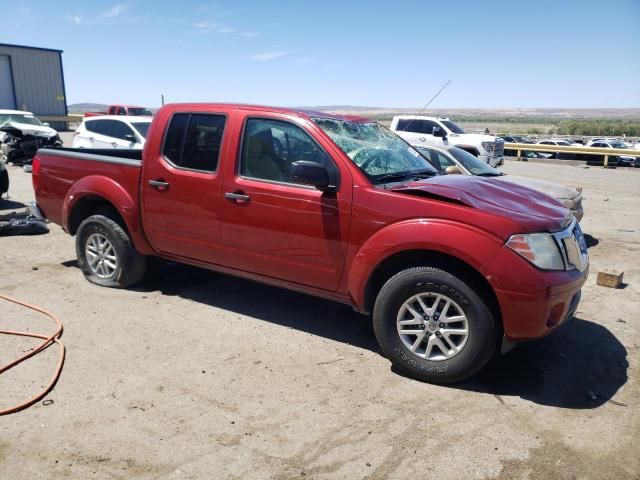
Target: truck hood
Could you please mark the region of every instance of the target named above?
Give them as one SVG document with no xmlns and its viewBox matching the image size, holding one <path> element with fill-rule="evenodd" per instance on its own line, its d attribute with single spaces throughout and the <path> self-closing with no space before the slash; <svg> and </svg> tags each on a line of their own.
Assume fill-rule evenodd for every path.
<svg viewBox="0 0 640 480">
<path fill-rule="evenodd" d="M 552 232 L 561 230 L 569 224 L 572 218 L 570 210 L 548 195 L 533 189 L 513 183 L 504 182 L 495 178 L 481 178 L 472 176 L 454 175 L 443 175 L 426 180 L 418 181 L 391 188 L 394 192 L 419 196 L 447 201 L 477 209 L 496 216 L 504 217 L 516 223 L 516 227 L 520 233 L 540 232 L 547 231 Z"/>
<path fill-rule="evenodd" d="M 57 133 L 57 131 L 49 127 L 39 125 L 35 125 L 27 124 L 16 122 L 9 122 L 5 124 L 4 123 L 3 128 L 8 128 L 6 127 L 14 128 L 20 131 L 25 135 L 33 135 L 33 136 L 49 138 L 55 136 Z"/>
<path fill-rule="evenodd" d="M 566 199 L 572 199 L 579 195 L 579 192 L 558 183 L 535 179 L 509 175 L 494 177 L 504 182 L 513 183 L 541 191 L 553 197 L 553 198 L 561 200 Z"/>
</svg>

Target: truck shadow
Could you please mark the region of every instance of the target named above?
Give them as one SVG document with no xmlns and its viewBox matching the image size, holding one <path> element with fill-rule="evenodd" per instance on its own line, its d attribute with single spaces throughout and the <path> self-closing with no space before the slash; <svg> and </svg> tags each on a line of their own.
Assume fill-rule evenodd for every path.
<svg viewBox="0 0 640 480">
<path fill-rule="evenodd" d="M 573 409 L 586 409 L 595 408 L 611 400 L 621 386 L 626 383 L 628 364 L 626 349 L 607 328 L 591 321 L 576 318 L 553 335 L 537 341 L 520 344 L 509 353 L 495 358 L 477 375 L 470 380 L 448 387 L 494 395 L 503 403 L 502 396 L 516 396 L 538 404 Z M 153 261 L 145 281 L 133 290 L 144 292 L 159 291 L 166 295 L 174 295 L 259 320 L 273 323 L 379 353 L 370 318 L 355 312 L 348 306 L 275 287 L 266 286 L 258 283 L 197 268 L 165 261 Z"/>
<path fill-rule="evenodd" d="M 143 283 L 132 289 L 142 292 L 159 291 L 166 295 L 177 296 L 256 319 L 292 328 L 375 352 L 379 351 L 371 323 L 368 317 L 357 313 L 349 306 L 277 287 L 273 287 L 237 277 L 217 273 L 191 266 L 153 259 L 149 266 L 149 271 Z"/>
<path fill-rule="evenodd" d="M 471 379 L 453 387 L 495 395 L 501 403 L 505 402 L 502 396 L 517 396 L 541 405 L 572 409 L 587 409 L 596 408 L 609 401 L 620 406 L 627 406 L 611 399 L 626 382 L 628 366 L 627 350 L 606 327 L 593 322 L 575 317 L 571 322 L 563 327 L 555 334 L 540 340 L 520 344 L 507 354 L 494 358 L 481 372 Z"/>
</svg>

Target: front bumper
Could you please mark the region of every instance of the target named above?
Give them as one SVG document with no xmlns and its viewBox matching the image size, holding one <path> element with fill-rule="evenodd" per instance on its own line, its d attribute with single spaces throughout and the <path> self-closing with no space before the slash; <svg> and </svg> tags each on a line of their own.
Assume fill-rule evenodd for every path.
<svg viewBox="0 0 640 480">
<path fill-rule="evenodd" d="M 543 271 L 536 268 L 514 252 L 505 247 L 488 264 L 483 271 L 492 273 L 489 277 L 497 297 L 501 312 L 505 339 L 512 343 L 540 338 L 549 334 L 572 318 L 579 304 L 581 288 L 588 276 L 588 267 L 582 272 L 576 269 L 565 271 Z"/>
</svg>

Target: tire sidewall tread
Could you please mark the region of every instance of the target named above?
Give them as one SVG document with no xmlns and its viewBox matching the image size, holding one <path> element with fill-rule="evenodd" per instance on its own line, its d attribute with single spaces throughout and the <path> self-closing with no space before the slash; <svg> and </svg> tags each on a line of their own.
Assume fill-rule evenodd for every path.
<svg viewBox="0 0 640 480">
<path fill-rule="evenodd" d="M 146 269 L 146 258 L 137 252 L 129 236 L 122 226 L 113 219 L 103 215 L 92 215 L 84 220 L 78 229 L 76 237 L 76 252 L 79 265 L 88 281 L 101 286 L 115 288 L 125 288 L 134 284 L 141 280 Z M 118 260 L 115 275 L 109 279 L 101 278 L 94 273 L 87 264 L 85 249 L 86 240 L 92 233 L 99 233 L 107 237 L 115 249 Z"/>
<path fill-rule="evenodd" d="M 490 359 L 496 348 L 496 324 L 490 310 L 472 287 L 456 276 L 440 268 L 424 266 L 404 270 L 391 277 L 380 290 L 374 306 L 373 321 L 375 334 L 384 355 L 391 360 L 395 367 L 412 377 L 421 380 L 436 383 L 449 383 L 458 382 L 470 377 L 479 371 Z M 461 352 L 449 359 L 441 361 L 431 361 L 423 359 L 412 353 L 402 342 L 397 332 L 396 320 L 400 306 L 413 295 L 426 292 L 442 293 L 454 300 L 463 310 L 468 319 L 469 331 L 467 342 Z"/>
</svg>

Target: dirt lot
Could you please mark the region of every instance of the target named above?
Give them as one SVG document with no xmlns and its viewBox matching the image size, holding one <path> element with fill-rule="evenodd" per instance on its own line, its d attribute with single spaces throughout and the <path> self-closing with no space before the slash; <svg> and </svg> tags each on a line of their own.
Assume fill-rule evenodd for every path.
<svg viewBox="0 0 640 480">
<path fill-rule="evenodd" d="M 369 320 L 342 305 L 185 266 L 158 262 L 143 285 L 125 292 L 89 285 L 76 266 L 73 240 L 54 225 L 47 236 L 0 238 L 0 292 L 49 308 L 64 321 L 68 357 L 58 385 L 48 397 L 53 404 L 40 403 L 21 413 L 0 417 L 0 479 L 13 479 L 292 478 L 428 478 L 449 479 L 470 478 L 639 479 L 640 471 L 639 313 L 640 309 L 640 171 L 616 170 L 508 162 L 503 168 L 510 173 L 549 179 L 584 188 L 586 214 L 582 224 L 590 237 L 591 272 L 576 319 L 550 338 L 516 347 L 511 353 L 494 361 L 472 381 L 447 387 L 424 384 L 398 375 L 378 352 Z M 52 350 L 0 378 L 0 406 L 8 406 L 37 392 L 53 370 L 56 352 Z M 28 328 L 46 332 L 49 323 L 0 301 L 0 328 Z M 10 166 L 12 202 L 0 207 L 14 209 L 32 198 L 29 174 Z M 626 287 L 617 291 L 595 286 L 596 271 L 606 267 L 624 269 Z M 0 365 L 26 350 L 33 342 L 0 336 Z"/>
</svg>

